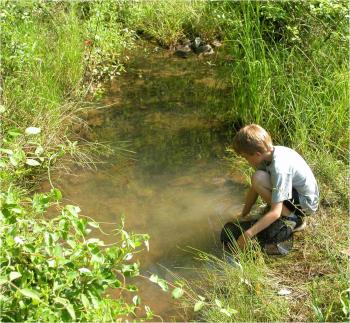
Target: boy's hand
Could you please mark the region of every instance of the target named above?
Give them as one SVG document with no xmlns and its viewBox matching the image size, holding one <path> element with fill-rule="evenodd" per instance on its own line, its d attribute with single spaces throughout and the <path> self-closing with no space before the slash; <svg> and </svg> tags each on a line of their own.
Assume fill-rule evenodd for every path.
<svg viewBox="0 0 350 323">
<path fill-rule="evenodd" d="M 245 232 L 238 238 L 237 243 L 240 249 L 243 250 L 247 247 L 248 244 L 251 239 L 250 235 L 246 232 Z"/>
<path fill-rule="evenodd" d="M 232 215 L 233 220 L 236 220 L 242 217 L 242 216 L 241 212 L 236 212 L 233 214 Z"/>
</svg>

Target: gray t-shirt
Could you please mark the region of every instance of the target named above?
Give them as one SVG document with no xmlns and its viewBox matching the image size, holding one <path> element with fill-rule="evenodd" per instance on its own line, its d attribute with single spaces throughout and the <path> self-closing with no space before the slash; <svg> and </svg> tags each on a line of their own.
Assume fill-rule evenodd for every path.
<svg viewBox="0 0 350 323">
<path fill-rule="evenodd" d="M 287 147 L 279 146 L 274 146 L 272 160 L 270 163 L 265 161 L 263 164 L 259 165 L 258 169 L 266 171 L 270 174 L 272 186 L 272 203 L 278 203 L 292 198 L 292 188 L 296 189 L 299 195 L 299 199 L 300 205 L 305 213 L 312 213 L 317 210 L 319 201 L 319 189 L 315 178 L 310 168 L 302 157 L 295 151 Z"/>
</svg>

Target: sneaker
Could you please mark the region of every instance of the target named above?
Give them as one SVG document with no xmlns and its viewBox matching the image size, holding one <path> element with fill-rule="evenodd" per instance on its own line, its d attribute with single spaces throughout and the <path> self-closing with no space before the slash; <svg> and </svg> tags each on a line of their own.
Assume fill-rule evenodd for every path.
<svg viewBox="0 0 350 323">
<path fill-rule="evenodd" d="M 234 256 L 226 252 L 224 254 L 224 259 L 226 262 L 227 263 L 234 267 L 234 268 L 238 268 L 243 271 L 242 265 L 241 265 L 239 261 L 234 258 Z"/>
<path fill-rule="evenodd" d="M 293 230 L 293 232 L 298 232 L 303 231 L 306 227 L 306 221 L 304 220 L 302 220 L 301 224 L 297 225 Z"/>
</svg>

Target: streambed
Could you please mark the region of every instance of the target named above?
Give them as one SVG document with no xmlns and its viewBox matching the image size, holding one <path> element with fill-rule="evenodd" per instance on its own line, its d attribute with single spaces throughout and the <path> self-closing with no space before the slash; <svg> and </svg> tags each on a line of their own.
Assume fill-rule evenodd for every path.
<svg viewBox="0 0 350 323">
<path fill-rule="evenodd" d="M 142 273 L 155 273 L 167 279 L 173 279 L 166 269 L 186 278 L 195 277 L 193 254 L 187 251 L 189 247 L 220 255 L 221 251 L 219 236 L 221 228 L 230 218 L 230 214 L 240 211 L 243 200 L 244 188 L 239 177 L 228 173 L 229 169 L 224 153 L 234 133 L 214 118 L 209 116 L 208 111 L 230 103 L 231 85 L 217 76 L 222 59 L 220 54 L 208 57 L 192 56 L 186 59 L 176 57 L 170 52 L 153 47 L 138 48 L 133 52 L 124 74 L 108 84 L 106 95 L 95 105 L 100 108 L 90 112 L 87 119 L 95 139 L 108 143 L 116 150 L 116 154 L 106 159 L 96 172 L 81 170 L 55 179 L 55 183 L 62 191 L 67 202 L 79 205 L 84 214 L 100 222 L 120 223 L 121 215 L 125 216 L 126 229 L 138 233 L 148 233 L 150 237 L 150 250 L 138 255 Z M 166 321 L 186 321 L 170 297 L 149 281 L 141 280 L 137 283 L 143 304 L 148 305 Z M 111 236 L 98 236 L 109 244 L 113 242 Z M 111 225 L 103 225 L 106 231 L 114 229 Z"/>
</svg>

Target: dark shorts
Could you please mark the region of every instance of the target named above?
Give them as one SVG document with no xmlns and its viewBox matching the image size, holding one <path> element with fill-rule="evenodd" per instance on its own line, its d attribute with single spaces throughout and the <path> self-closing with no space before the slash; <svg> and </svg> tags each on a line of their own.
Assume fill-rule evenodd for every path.
<svg viewBox="0 0 350 323">
<path fill-rule="evenodd" d="M 288 200 L 283 201 L 283 203 L 290 211 L 294 212 L 294 214 L 301 217 L 305 216 L 305 215 L 300 205 L 299 196 L 298 192 L 293 187 L 292 192 L 292 198 Z"/>
</svg>

